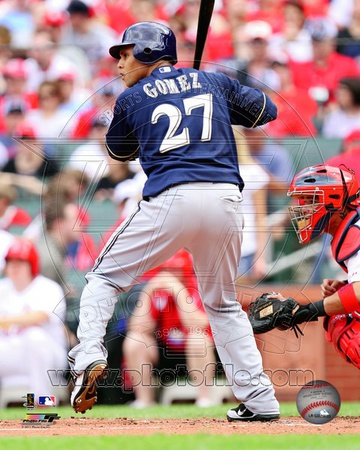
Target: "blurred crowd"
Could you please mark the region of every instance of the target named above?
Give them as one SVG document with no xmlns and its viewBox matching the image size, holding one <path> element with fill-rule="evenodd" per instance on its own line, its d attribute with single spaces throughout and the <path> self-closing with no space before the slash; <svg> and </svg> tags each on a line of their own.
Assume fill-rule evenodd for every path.
<svg viewBox="0 0 360 450">
<path fill-rule="evenodd" d="M 189 67 L 193 64 L 200 0 L 1 0 L 0 8 L 0 230 L 2 234 L 1 263 L 3 267 L 16 230 L 37 247 L 41 275 L 58 283 L 68 298 L 77 298 L 78 294 L 69 283 L 69 271 L 75 270 L 83 273 L 90 269 L 104 242 L 132 211 L 140 198 L 145 176 L 136 162 L 126 163 L 116 162 L 108 157 L 104 139 L 116 98 L 125 89 L 117 74 L 116 62 L 108 53 L 109 47 L 119 42 L 126 27 L 138 21 L 154 21 L 166 23 L 175 31 L 178 43 L 178 67 Z M 349 162 L 360 175 L 360 0 L 217 0 L 200 68 L 210 71 L 223 72 L 244 84 L 263 89 L 278 106 L 278 119 L 257 130 L 236 129 L 240 169 L 245 178 L 244 205 L 245 220 L 243 258 L 238 270 L 243 279 L 262 280 L 267 274 L 266 257 L 271 233 L 266 217 L 275 211 L 268 196 L 284 198 L 295 166 L 281 140 L 296 137 L 311 139 L 317 137 L 340 139 Z M 112 227 L 103 230 L 99 240 L 87 231 L 93 219 L 81 200 L 85 197 L 88 201 L 113 202 L 117 217 Z M 143 359 L 157 360 L 157 356 L 145 353 L 148 347 L 145 341 L 127 339 L 125 345 L 126 365 L 140 363 L 131 359 L 138 353 Z M 24 204 L 16 201 L 27 196 L 40 200 L 38 213 L 31 215 Z M 153 342 L 158 310 L 149 320 L 146 339 Z M 164 297 L 168 285 L 160 286 L 158 276 L 150 292 L 144 291 L 150 300 L 158 289 Z M 215 358 L 209 353 L 190 364 L 193 368 Z M 145 333 L 133 317 L 130 322 L 132 334 Z M 141 393 L 139 402 L 151 404 L 155 399 L 148 393 Z M 210 404 L 207 392 L 199 393 L 199 404 Z M 68 329 L 68 341 L 71 346 L 76 339 L 72 330 Z M 344 162 L 342 155 L 330 161 L 336 166 Z M 205 333 L 206 348 L 212 337 Z M 0 307 L 0 339 L 3 333 Z M 203 330 L 208 328 L 204 319 Z M 181 286 L 188 285 L 181 279 Z"/>
</svg>

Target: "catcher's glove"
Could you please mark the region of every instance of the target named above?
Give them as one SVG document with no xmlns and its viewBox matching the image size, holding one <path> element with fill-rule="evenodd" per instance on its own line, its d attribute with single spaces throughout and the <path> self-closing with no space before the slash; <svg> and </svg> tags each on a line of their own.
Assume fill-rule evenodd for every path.
<svg viewBox="0 0 360 450">
<path fill-rule="evenodd" d="M 303 334 L 298 325 L 299 324 L 304 322 L 317 320 L 318 315 L 318 311 L 311 303 L 307 305 L 301 305 L 296 301 L 290 297 L 285 300 L 281 300 L 274 298 L 270 298 L 268 297 L 275 294 L 273 293 L 264 293 L 249 305 L 249 319 L 255 334 L 261 334 L 272 330 L 275 328 L 282 330 L 293 329 L 297 337 L 298 333 Z"/>
</svg>

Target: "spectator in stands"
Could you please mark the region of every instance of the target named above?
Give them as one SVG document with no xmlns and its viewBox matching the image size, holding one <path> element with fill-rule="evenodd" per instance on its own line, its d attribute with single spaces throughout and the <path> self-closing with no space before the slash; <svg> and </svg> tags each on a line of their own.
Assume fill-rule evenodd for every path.
<svg viewBox="0 0 360 450">
<path fill-rule="evenodd" d="M 62 285 L 65 292 L 69 297 L 76 297 L 80 292 L 75 292 L 70 280 L 71 272 L 84 272 L 89 270 L 93 266 L 97 253 L 96 245 L 92 237 L 81 224 L 85 222 L 84 218 L 81 214 L 81 209 L 75 203 L 67 202 L 62 195 L 61 191 L 52 200 L 48 194 L 45 198 L 43 204 L 41 216 L 43 223 L 36 222 L 31 229 L 26 230 L 24 234 L 35 242 L 39 250 L 40 257 L 42 264 L 42 273 Z"/>
<path fill-rule="evenodd" d="M 38 91 L 38 96 L 39 104 L 38 108 L 27 111 L 26 118 L 27 123 L 33 128 L 36 135 L 39 139 L 49 138 L 66 137 L 66 129 L 67 122 L 71 119 L 72 113 L 61 108 L 62 97 L 60 87 L 58 81 L 43 81 L 40 85 Z"/>
<path fill-rule="evenodd" d="M 75 270 L 83 272 L 83 273 L 89 271 L 92 267 L 98 254 L 95 242 L 91 235 L 86 230 L 87 223 L 85 227 L 80 223 L 84 224 L 84 219 L 81 215 L 81 208 L 77 205 L 73 203 L 67 203 L 64 208 L 64 228 L 61 237 L 62 242 L 65 247 L 66 259 L 66 263 L 68 270 Z"/>
<path fill-rule="evenodd" d="M 65 24 L 67 19 L 67 15 L 65 11 L 48 8 L 47 9 L 45 5 L 44 11 L 43 9 L 41 16 L 41 21 L 38 27 L 38 29 L 42 31 L 46 31 L 49 35 L 51 39 L 55 44 L 55 45 L 59 45 L 63 31 L 62 29 Z"/>
<path fill-rule="evenodd" d="M 234 128 L 234 133 L 237 145 L 238 157 L 240 169 L 244 180 L 245 186 L 242 192 L 243 196 L 242 206 L 244 218 L 243 238 L 241 252 L 241 261 L 238 269 L 239 283 L 244 284 L 251 281 L 260 281 L 267 273 L 267 247 L 269 239 L 269 231 L 266 220 L 267 212 L 267 190 L 270 177 L 266 171 L 257 163 L 251 155 L 246 141 L 239 129 Z"/>
<path fill-rule="evenodd" d="M 271 66 L 272 57 L 269 51 L 269 42 L 272 32 L 270 25 L 263 21 L 254 21 L 245 24 L 244 26 L 240 26 L 233 31 L 234 51 L 234 56 L 228 59 L 223 59 L 214 64 L 212 69 L 219 72 L 224 72 L 229 76 L 237 79 L 241 84 L 259 88 L 267 91 L 279 88 L 279 81 L 278 76 Z"/>
<path fill-rule="evenodd" d="M 113 190 L 119 182 L 131 176 L 128 167 L 128 163 L 118 162 L 113 160 L 109 157 L 105 141 L 105 135 L 107 128 L 107 124 L 95 116 L 92 121 L 90 131 L 87 142 L 77 147 L 73 152 L 68 163 L 68 168 L 76 169 L 84 172 L 89 179 L 90 183 L 92 183 L 96 192 L 95 197 L 101 199 L 112 197 Z"/>
<path fill-rule="evenodd" d="M 0 141 L 6 148 L 6 153 L 0 151 L 1 157 L 0 159 L 7 162 L 8 158 L 12 158 L 15 156 L 17 147 L 16 146 L 16 141 L 14 140 L 14 136 L 17 130 L 21 126 L 25 119 L 25 114 L 27 110 L 26 103 L 22 100 L 9 100 L 4 100 L 3 109 L 4 116 L 2 120 L 0 118 Z"/>
<path fill-rule="evenodd" d="M 146 276 L 147 281 L 144 286 L 134 310 L 129 319 L 126 338 L 123 347 L 126 370 L 131 370 L 135 400 L 130 406 L 137 408 L 144 408 L 155 404 L 155 395 L 151 373 L 152 369 L 156 366 L 159 360 L 159 345 L 165 356 L 185 356 L 190 380 L 197 386 L 198 394 L 196 405 L 200 407 L 212 406 L 211 387 L 214 378 L 215 360 L 213 345 L 208 320 L 202 305 L 194 275 L 191 258 L 185 250 L 181 250 L 166 262 Z M 202 378 L 198 380 L 193 379 L 194 375 Z"/>
<path fill-rule="evenodd" d="M 28 52 L 30 57 L 25 60 L 26 68 L 28 72 L 27 85 L 28 92 L 37 92 L 40 86 L 43 81 L 53 81 L 57 79 L 61 73 L 67 73 L 71 72 L 75 74 L 76 85 L 84 87 L 88 78 L 88 74 L 83 73 L 84 69 L 81 65 L 77 65 L 68 57 L 62 54 L 56 45 L 52 40 L 50 35 L 47 31 L 39 30 L 34 35 L 31 41 L 31 45 Z"/>
<path fill-rule="evenodd" d="M 87 231 L 91 218 L 87 211 L 79 204 L 80 198 L 86 189 L 87 182 L 81 173 L 74 171 L 61 172 L 51 179 L 43 193 L 41 204 L 42 208 L 38 215 L 24 232 L 25 236 L 36 242 L 41 254 L 41 259 L 47 262 L 43 265 L 46 275 L 65 286 L 68 270 L 86 271 L 91 268 L 97 255 L 97 251 L 94 240 Z"/>
<path fill-rule="evenodd" d="M 282 1 L 276 0 L 256 0 L 251 6 L 247 15 L 246 14 L 246 19 L 248 22 L 258 20 L 267 22 L 271 26 L 272 32 L 276 33 L 280 31 L 283 27 Z"/>
<path fill-rule="evenodd" d="M 131 17 L 129 25 L 139 22 L 144 21 L 156 21 L 154 22 L 163 21 L 167 22 L 167 15 L 164 6 L 166 6 L 161 4 L 166 2 L 160 2 L 156 0 L 131 0 L 128 4 L 128 11 Z M 120 33 L 125 29 L 121 29 L 119 33 Z M 125 1 L 126 6 L 126 0 Z"/>
<path fill-rule="evenodd" d="M 326 160 L 326 164 L 330 166 L 337 167 L 344 166 L 354 171 L 355 175 L 360 183 L 360 127 L 355 130 L 345 137 L 344 141 L 343 151 L 339 154 L 332 157 Z"/>
<path fill-rule="evenodd" d="M 23 59 L 19 58 L 9 58 L 6 62 L 2 69 L 2 75 L 4 78 L 6 86 L 4 93 L 5 95 L 9 95 L 15 97 L 15 100 L 22 100 L 26 94 L 26 80 L 28 76 L 26 65 Z"/>
<path fill-rule="evenodd" d="M 224 13 L 230 28 L 231 33 L 244 27 L 247 21 L 246 16 L 249 10 L 249 4 L 247 0 L 226 0 L 224 3 Z"/>
<path fill-rule="evenodd" d="M 272 33 L 270 25 L 263 21 L 253 21 L 247 23 L 243 29 L 235 31 L 235 40 L 237 44 L 241 45 L 241 41 L 244 40 L 248 48 L 248 59 L 244 61 L 237 60 L 238 68 L 237 66 L 238 75 L 237 77 L 242 84 L 248 85 L 269 91 L 270 89 L 277 90 L 279 87 L 279 78 L 277 74 L 271 67 L 271 56 L 269 52 L 269 43 Z"/>
<path fill-rule="evenodd" d="M 243 129 L 242 132 L 246 139 L 251 155 L 269 175 L 268 191 L 275 195 L 282 196 L 286 191 L 294 173 L 294 163 L 290 155 L 287 151 L 284 146 L 277 142 L 270 141 L 266 133 L 267 129 L 263 127 L 255 129 Z"/>
<path fill-rule="evenodd" d="M 54 395 L 53 386 L 48 370 L 65 370 L 67 366 L 66 358 L 68 347 L 64 323 L 66 310 L 64 299 L 64 292 L 58 284 L 40 274 L 38 253 L 35 246 L 29 241 L 23 238 L 17 238 L 10 247 L 6 256 L 5 278 L 0 281 L 0 355 L 1 359 L 0 372 L 0 382 L 5 383 L 6 379 L 19 376 L 23 377 L 28 386 L 29 392 L 34 392 L 37 400 L 39 395 Z"/>
<path fill-rule="evenodd" d="M 0 119 L 6 114 L 5 106 L 12 103 L 22 104 L 22 108 L 24 112 L 37 105 L 37 96 L 32 94 L 27 91 L 27 78 L 29 74 L 23 59 L 19 58 L 10 58 L 2 68 L 2 74 L 5 84 L 0 101 Z"/>
<path fill-rule="evenodd" d="M 67 169 L 63 169 L 53 176 L 45 186 L 42 186 L 42 190 L 38 193 L 42 196 L 41 203 L 43 205 L 51 204 L 52 205 L 59 201 L 61 206 L 60 199 L 64 203 L 75 203 L 80 209 L 77 222 L 78 226 L 84 229 L 91 223 L 91 217 L 87 211 L 81 207 L 82 197 L 88 196 L 88 181 L 84 173 L 76 170 Z M 39 211 L 39 213 L 23 233 L 32 240 L 39 239 L 41 235 L 43 223 L 46 224 L 46 220 L 43 215 L 43 211 Z M 59 205 L 59 215 L 62 209 Z"/>
<path fill-rule="evenodd" d="M 337 101 L 333 108 L 325 117 L 323 122 L 322 131 L 323 136 L 330 138 L 344 138 L 355 130 L 360 129 L 360 77 L 348 77 L 340 80 L 335 94 Z"/>
<path fill-rule="evenodd" d="M 84 172 L 79 170 L 68 168 L 63 168 L 48 184 L 46 190 L 46 195 L 51 199 L 57 194 L 61 194 L 66 202 L 72 202 L 78 204 L 80 204 L 82 197 L 88 195 L 87 191 L 89 187 L 89 181 Z M 82 214 L 86 223 L 90 223 L 90 217 L 88 217 L 86 211 L 83 211 Z"/>
<path fill-rule="evenodd" d="M 0 18 L 0 24 L 8 29 L 11 34 L 11 48 L 20 50 L 28 48 L 28 45 L 32 38 L 35 27 L 34 17 L 32 9 L 33 3 L 22 0 L 13 0 L 9 2 L 5 2 L 7 7 Z"/>
<path fill-rule="evenodd" d="M 323 18 L 309 19 L 309 30 L 312 38 L 313 56 L 312 61 L 304 63 L 298 63 L 292 62 L 291 66 L 293 74 L 294 83 L 297 88 L 304 89 L 318 102 L 327 103 L 333 102 L 335 98 L 335 91 L 340 80 L 345 77 L 355 76 L 359 76 L 359 69 L 354 59 L 340 54 L 335 51 L 336 45 L 337 28 L 329 19 Z"/>
<path fill-rule="evenodd" d="M 90 64 L 90 69 L 93 76 L 97 75 L 97 66 L 99 59 L 108 54 L 108 49 L 117 42 L 117 36 L 111 28 L 97 20 L 92 7 L 86 3 L 79 0 L 71 0 L 67 8 L 69 16 L 69 22 L 65 24 L 60 42 L 61 45 L 72 46 L 82 49 L 83 53 L 88 57 Z"/>
<path fill-rule="evenodd" d="M 93 121 L 99 119 L 106 125 L 110 125 L 113 107 L 115 103 L 116 97 L 120 92 L 122 86 L 117 87 L 115 83 L 109 80 L 98 80 L 93 93 L 84 106 L 84 110 L 80 111 L 78 115 L 74 119 L 74 124 L 71 124 L 72 130 L 71 138 L 76 139 L 84 139 L 88 138 Z"/>
<path fill-rule="evenodd" d="M 40 268 L 42 275 L 52 280 L 61 285 L 66 295 L 69 293 L 69 287 L 67 281 L 66 254 L 66 250 L 62 241 L 63 227 L 65 220 L 65 203 L 60 194 L 51 200 L 43 202 L 41 213 L 24 233 L 25 236 L 35 243 L 38 250 L 40 261 Z"/>
<path fill-rule="evenodd" d="M 117 185 L 122 182 L 132 178 L 134 174 L 130 169 L 129 162 L 118 162 L 113 160 L 109 162 L 107 174 L 102 177 L 99 181 L 96 187 L 96 190 L 94 194 L 94 200 L 101 201 L 113 198 L 114 191 Z"/>
<path fill-rule="evenodd" d="M 179 2 L 166 2 L 154 0 L 116 0 L 109 2 L 105 2 L 105 6 L 107 15 L 107 22 L 112 29 L 119 35 L 129 26 L 140 21 L 144 21 L 167 22 L 169 15 L 173 13 L 173 9 L 178 7 Z"/>
<path fill-rule="evenodd" d="M 4 230 L 8 230 L 12 227 L 25 227 L 30 224 L 32 219 L 29 213 L 25 209 L 20 207 L 15 204 L 17 197 L 17 193 L 16 188 L 11 185 L 7 184 L 0 184 L 0 229 Z"/>
<path fill-rule="evenodd" d="M 115 188 L 113 194 L 113 200 L 116 206 L 117 212 L 117 220 L 109 230 L 102 234 L 99 246 L 99 252 L 103 249 L 105 244 L 111 236 L 124 221 L 135 210 L 137 203 L 142 199 L 142 193 L 143 183 L 139 183 L 136 179 L 137 177 L 122 180 Z"/>
<path fill-rule="evenodd" d="M 205 46 L 205 50 L 206 58 L 203 58 L 203 62 L 214 62 L 228 58 L 232 58 L 234 53 L 231 33 L 226 18 L 215 8 L 212 16 L 211 23 Z M 199 12 L 200 0 L 184 0 L 179 3 L 178 8 L 169 20 L 171 27 L 178 37 L 183 34 L 186 41 L 195 42 L 196 38 L 198 20 Z"/>
<path fill-rule="evenodd" d="M 91 95 L 91 91 L 88 89 L 82 88 L 78 86 L 75 86 L 75 74 L 71 72 L 67 73 L 63 72 L 65 73 L 60 74 L 56 81 L 58 86 L 61 101 L 59 107 L 60 110 L 65 111 L 70 119 L 70 127 L 68 124 L 65 131 L 66 135 L 70 134 L 73 125 L 73 121 L 72 117 L 75 113 L 77 114 L 86 108 L 86 102 Z"/>
<path fill-rule="evenodd" d="M 360 0 L 352 0 L 353 6 L 350 22 L 346 26 L 341 28 L 338 33 L 337 40 L 337 51 L 342 54 L 348 56 L 355 58 L 360 67 Z"/>
<path fill-rule="evenodd" d="M 280 32 L 273 35 L 271 39 L 270 46 L 274 55 L 282 51 L 290 60 L 298 62 L 309 62 L 312 58 L 312 47 L 310 34 L 305 25 L 306 23 L 306 18 L 304 6 L 300 0 L 287 0 L 283 3 L 284 25 Z"/>
<path fill-rule="evenodd" d="M 4 166 L 3 171 L 15 174 L 23 175 L 34 178 L 41 179 L 43 182 L 49 179 L 59 171 L 58 163 L 54 160 L 47 160 L 43 143 L 37 140 L 36 134 L 33 128 L 24 122 L 18 128 L 15 132 L 16 142 L 16 149 L 15 156 Z"/>
<path fill-rule="evenodd" d="M 272 99 L 277 106 L 278 110 L 278 115 L 276 120 L 268 124 L 267 131 L 270 137 L 279 138 L 289 136 L 314 136 L 318 133 L 314 123 L 317 115 L 318 106 L 314 99 L 309 95 L 307 91 L 296 88 L 293 82 L 293 75 L 286 55 L 278 54 L 276 59 L 273 60 L 272 69 L 277 73 L 280 84 L 278 90 L 269 93 Z"/>
</svg>

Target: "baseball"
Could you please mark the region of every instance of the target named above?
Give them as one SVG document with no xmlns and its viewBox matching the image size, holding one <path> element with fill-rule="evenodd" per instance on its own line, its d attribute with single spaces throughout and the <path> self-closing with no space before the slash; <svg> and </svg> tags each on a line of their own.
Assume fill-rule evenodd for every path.
<svg viewBox="0 0 360 450">
<path fill-rule="evenodd" d="M 335 387 L 326 381 L 320 380 L 315 380 L 304 385 L 300 390 L 297 396 L 296 403 L 298 411 L 302 418 L 313 424 L 324 424 L 329 422 L 336 417 L 339 411 L 341 402 L 339 393 Z"/>
</svg>

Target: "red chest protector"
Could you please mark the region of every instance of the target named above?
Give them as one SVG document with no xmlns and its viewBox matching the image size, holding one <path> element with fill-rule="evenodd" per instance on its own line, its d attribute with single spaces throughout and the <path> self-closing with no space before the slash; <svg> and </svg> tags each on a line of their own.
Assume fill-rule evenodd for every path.
<svg viewBox="0 0 360 450">
<path fill-rule="evenodd" d="M 333 256 L 336 261 L 347 274 L 347 268 L 344 262 L 360 250 L 360 227 L 354 224 L 360 220 L 360 208 L 357 209 L 348 214 L 339 227 L 331 243 L 331 247 Z"/>
</svg>

